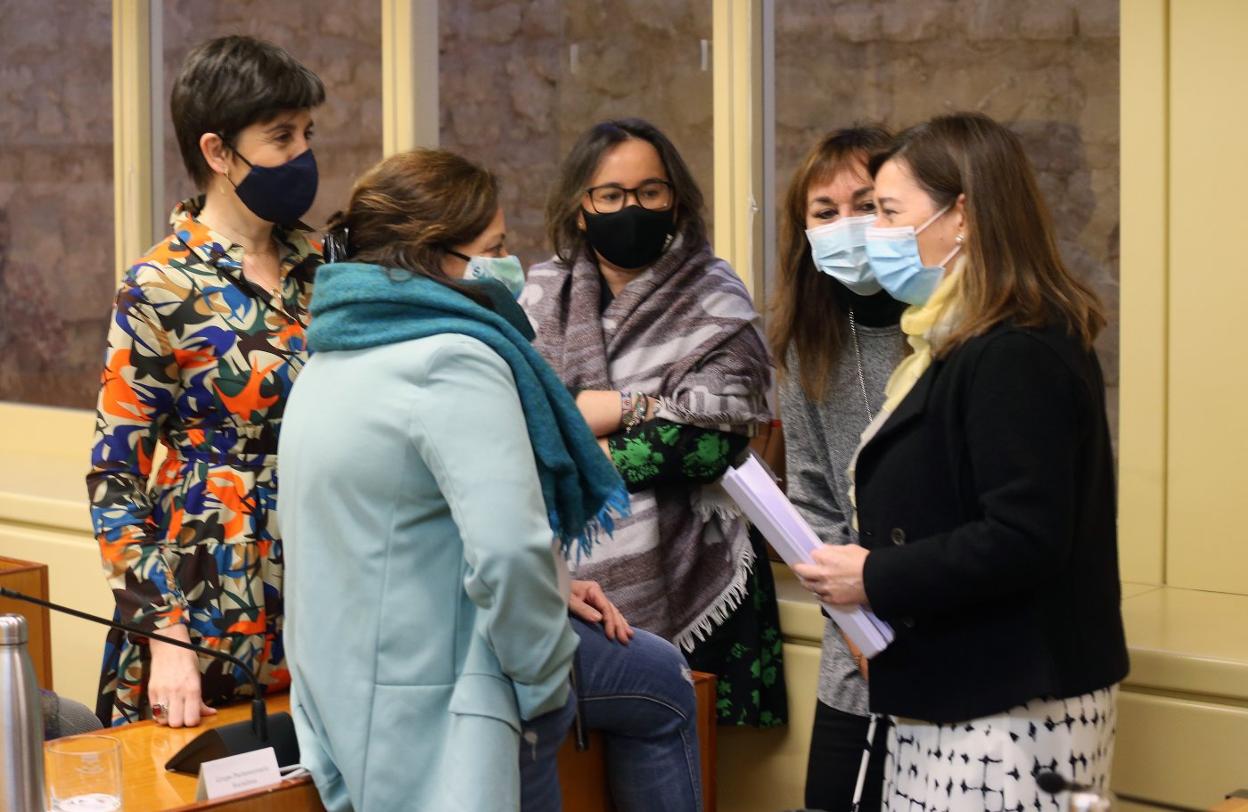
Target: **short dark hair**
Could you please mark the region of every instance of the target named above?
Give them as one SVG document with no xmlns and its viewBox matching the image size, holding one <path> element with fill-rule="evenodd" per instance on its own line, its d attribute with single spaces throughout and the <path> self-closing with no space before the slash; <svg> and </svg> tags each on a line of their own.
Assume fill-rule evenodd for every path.
<svg viewBox="0 0 1248 812">
<path fill-rule="evenodd" d="M 582 253 L 587 253 L 588 244 L 578 225 L 583 195 L 604 156 L 610 149 L 627 140 L 638 139 L 650 143 L 657 151 L 673 188 L 677 231 L 693 246 L 701 245 L 707 238 L 703 195 L 687 165 L 671 141 L 653 124 L 638 118 L 627 118 L 601 122 L 588 129 L 577 141 L 561 165 L 559 179 L 548 200 L 546 211 L 547 232 L 557 258 L 566 265 L 572 265 Z"/>
<path fill-rule="evenodd" d="M 284 111 L 315 108 L 325 101 L 325 89 L 320 79 L 283 49 L 271 43 L 246 36 L 232 35 L 203 42 L 189 52 L 173 84 L 170 103 L 172 119 L 180 151 L 188 173 L 199 188 L 204 189 L 213 174 L 201 152 L 199 141 L 204 133 L 217 133 L 229 145 L 243 128 L 255 123 L 268 121 Z"/>
</svg>

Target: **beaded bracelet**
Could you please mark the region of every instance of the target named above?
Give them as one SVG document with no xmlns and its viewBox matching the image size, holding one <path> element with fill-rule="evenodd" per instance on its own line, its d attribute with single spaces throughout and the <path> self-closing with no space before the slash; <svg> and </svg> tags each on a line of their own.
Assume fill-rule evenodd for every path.
<svg viewBox="0 0 1248 812">
<path fill-rule="evenodd" d="M 648 396 L 639 392 L 629 393 L 621 392 L 621 407 L 622 411 L 621 424 L 626 431 L 632 430 L 643 421 L 649 407 Z"/>
<path fill-rule="evenodd" d="M 644 393 L 634 393 L 634 416 L 637 424 L 639 424 L 644 421 L 649 410 L 649 396 Z"/>
</svg>

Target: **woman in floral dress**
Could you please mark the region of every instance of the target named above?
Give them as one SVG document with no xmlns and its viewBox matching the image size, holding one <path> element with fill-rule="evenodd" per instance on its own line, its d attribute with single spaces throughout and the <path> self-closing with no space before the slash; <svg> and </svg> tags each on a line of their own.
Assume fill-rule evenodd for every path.
<svg viewBox="0 0 1248 812">
<path fill-rule="evenodd" d="M 284 403 L 307 356 L 305 332 L 314 271 L 321 261 L 320 250 L 298 222 L 314 200 L 318 175 L 310 148 L 311 111 L 325 100 L 322 82 L 279 47 L 238 35 L 209 41 L 190 52 L 171 92 L 172 115 L 184 163 L 203 195 L 177 205 L 171 217 L 172 232 L 125 272 L 112 312 L 87 486 L 105 571 L 116 600 L 116 618 L 155 633 L 226 652 L 248 663 L 270 690 L 289 684 L 282 641 L 282 544 L 276 521 L 276 450 Z M 113 632 L 107 639 L 96 713 L 106 725 L 151 718 L 174 727 L 195 725 L 215 707 L 251 692 L 242 669 L 157 640 Z M 165 448 L 165 460 L 151 476 L 158 443 Z"/>
</svg>

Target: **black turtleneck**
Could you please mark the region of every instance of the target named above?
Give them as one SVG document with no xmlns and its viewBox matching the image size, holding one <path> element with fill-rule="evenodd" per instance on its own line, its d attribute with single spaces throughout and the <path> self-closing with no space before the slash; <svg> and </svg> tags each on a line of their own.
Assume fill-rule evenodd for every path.
<svg viewBox="0 0 1248 812">
<path fill-rule="evenodd" d="M 856 323 L 868 327 L 887 327 L 897 325 L 907 305 L 894 299 L 883 291 L 868 296 L 858 295 L 837 281 L 833 292 L 838 304 L 843 311 L 853 310 Z"/>
</svg>

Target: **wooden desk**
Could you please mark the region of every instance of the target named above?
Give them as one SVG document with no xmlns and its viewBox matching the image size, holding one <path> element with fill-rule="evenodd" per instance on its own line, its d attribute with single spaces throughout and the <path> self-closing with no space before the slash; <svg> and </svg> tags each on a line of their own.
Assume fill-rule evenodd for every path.
<svg viewBox="0 0 1248 812">
<path fill-rule="evenodd" d="M 123 771 L 123 812 L 165 812 L 172 810 L 208 809 L 235 812 L 285 812 L 289 810 L 324 810 L 310 778 L 293 779 L 278 786 L 200 804 L 195 803 L 196 778 L 165 771 L 164 765 L 176 752 L 205 729 L 250 719 L 250 706 L 246 703 L 221 709 L 198 728 L 171 729 L 146 721 L 98 733 L 117 739 L 121 744 Z M 268 706 L 271 712 L 289 711 L 289 700 L 286 694 L 268 697 Z"/>
<path fill-rule="evenodd" d="M 167 812 L 211 809 L 220 812 L 283 812 L 299 810 L 318 812 L 325 810 L 309 777 L 288 780 L 277 786 L 207 802 L 195 803 L 196 778 L 166 771 L 163 766 L 174 754 L 205 729 L 250 719 L 250 706 L 246 703 L 221 709 L 197 728 L 170 729 L 146 720 L 97 734 L 115 737 L 121 744 L 123 768 L 123 812 Z M 605 745 L 601 734 L 591 733 L 589 752 L 578 753 L 570 736 L 557 756 L 566 812 L 613 812 L 608 790 Z M 715 679 L 712 675 L 695 673 L 705 812 L 715 812 Z M 266 698 L 270 712 L 289 712 L 289 696 L 283 693 Z"/>
<path fill-rule="evenodd" d="M 28 648 L 38 685 L 45 690 L 52 690 L 52 662 L 50 638 L 50 618 L 48 609 L 12 599 L 0 598 L 0 614 L 14 613 L 23 615 L 27 619 L 28 637 Z M 0 586 L 44 600 L 48 600 L 48 567 L 44 564 L 34 563 L 0 556 Z"/>
</svg>

